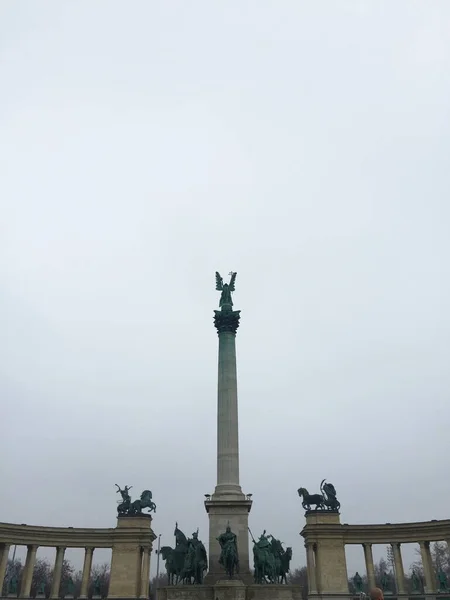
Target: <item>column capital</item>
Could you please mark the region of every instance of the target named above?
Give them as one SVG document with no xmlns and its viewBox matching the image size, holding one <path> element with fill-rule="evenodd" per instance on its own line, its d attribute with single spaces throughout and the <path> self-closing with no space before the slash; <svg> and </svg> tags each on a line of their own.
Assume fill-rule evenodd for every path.
<svg viewBox="0 0 450 600">
<path fill-rule="evenodd" d="M 215 310 L 214 313 L 214 324 L 216 328 L 219 335 L 225 332 L 233 333 L 235 336 L 239 325 L 240 315 L 240 311 L 224 310 L 219 311 Z"/>
</svg>

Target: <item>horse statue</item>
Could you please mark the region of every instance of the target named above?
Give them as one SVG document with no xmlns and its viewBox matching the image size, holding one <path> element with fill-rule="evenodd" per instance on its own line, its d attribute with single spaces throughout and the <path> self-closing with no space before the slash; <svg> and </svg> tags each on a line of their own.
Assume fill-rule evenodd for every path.
<svg viewBox="0 0 450 600">
<path fill-rule="evenodd" d="M 324 498 L 321 494 L 310 494 L 306 488 L 300 487 L 298 490 L 298 494 L 302 499 L 302 507 L 306 510 L 311 510 L 311 505 L 315 505 L 315 510 L 320 509 L 325 509 Z"/>
<path fill-rule="evenodd" d="M 178 582 L 180 573 L 177 567 L 176 561 L 176 557 L 174 553 L 174 549 L 169 546 L 163 546 L 160 550 L 160 554 L 165 563 L 168 580 L 168 585 L 176 585 Z"/>
<path fill-rule="evenodd" d="M 325 478 L 321 483 L 320 488 L 324 498 L 323 502 L 327 509 L 330 510 L 336 511 L 340 509 L 340 503 L 337 499 L 336 495 L 336 491 L 332 483 L 325 483 Z"/>
<path fill-rule="evenodd" d="M 266 536 L 266 531 L 263 532 L 258 541 L 255 541 L 250 530 L 249 529 L 253 541 L 254 569 L 254 579 L 256 584 L 275 583 L 277 579 L 277 567 L 275 554 L 278 543 L 272 536 Z M 271 543 L 269 540 L 271 538 Z"/>
<path fill-rule="evenodd" d="M 142 513 L 142 509 L 149 508 L 149 512 L 156 511 L 156 504 L 152 500 L 152 492 L 149 490 L 144 490 L 141 495 L 140 498 L 131 503 L 128 510 L 128 515 L 134 515 Z"/>
</svg>

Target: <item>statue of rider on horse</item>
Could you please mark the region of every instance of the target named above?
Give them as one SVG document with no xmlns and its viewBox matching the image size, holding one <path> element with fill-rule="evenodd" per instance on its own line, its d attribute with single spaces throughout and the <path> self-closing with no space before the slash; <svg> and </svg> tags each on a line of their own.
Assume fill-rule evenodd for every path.
<svg viewBox="0 0 450 600">
<path fill-rule="evenodd" d="M 230 579 L 233 579 L 235 573 L 239 573 L 239 558 L 237 544 L 237 536 L 232 532 L 229 524 L 228 524 L 225 532 L 220 535 L 217 539 L 221 547 L 221 552 L 219 562 L 224 568 L 226 573 Z"/>
<path fill-rule="evenodd" d="M 118 516 L 142 514 L 142 510 L 145 508 L 149 508 L 149 512 L 156 511 L 156 505 L 152 500 L 152 492 L 149 490 L 144 490 L 141 495 L 140 498 L 132 502 L 129 492 L 132 488 L 132 486 L 125 486 L 123 490 L 116 484 L 117 489 L 116 493 L 121 493 L 122 501 L 117 505 Z"/>
<path fill-rule="evenodd" d="M 266 536 L 266 530 L 256 542 L 249 528 L 254 545 L 253 549 L 254 559 L 254 579 L 256 584 L 277 583 L 287 583 L 287 575 L 290 569 L 290 562 L 292 558 L 292 548 L 283 549 L 282 543 L 271 535 Z"/>
<path fill-rule="evenodd" d="M 327 484 L 325 478 L 320 485 L 321 494 L 310 494 L 306 488 L 300 487 L 297 492 L 302 499 L 302 505 L 304 509 L 308 511 L 311 510 L 311 505 L 315 505 L 315 510 L 321 510 L 338 511 L 340 508 L 340 503 L 337 499 L 336 495 L 336 491 L 332 483 L 328 483 Z"/>
<path fill-rule="evenodd" d="M 176 523 L 174 534 L 176 539 L 176 545 L 174 549 L 169 546 L 163 546 L 160 550 L 160 554 L 165 562 L 169 585 L 175 585 L 179 583 L 196 584 L 202 584 L 205 572 L 207 571 L 208 565 L 206 549 L 204 545 L 198 538 L 198 531 L 192 534 L 192 538 L 187 539 L 184 533 L 178 529 L 178 524 Z"/>
</svg>

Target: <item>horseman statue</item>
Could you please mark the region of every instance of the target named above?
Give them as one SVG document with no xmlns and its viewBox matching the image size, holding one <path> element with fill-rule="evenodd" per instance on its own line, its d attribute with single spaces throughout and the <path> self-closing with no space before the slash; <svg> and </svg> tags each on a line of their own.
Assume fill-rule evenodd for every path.
<svg viewBox="0 0 450 600">
<path fill-rule="evenodd" d="M 192 538 L 188 539 L 187 546 L 187 553 L 184 565 L 184 577 L 193 580 L 193 584 L 202 584 L 204 575 L 208 567 L 208 563 L 206 550 L 204 545 L 198 538 L 198 530 L 192 534 Z"/>
<path fill-rule="evenodd" d="M 239 573 L 239 560 L 237 544 L 237 536 L 232 532 L 229 524 L 228 524 L 225 532 L 220 535 L 217 539 L 221 547 L 221 552 L 219 562 L 223 567 L 229 578 L 232 579 L 235 573 Z"/>
<path fill-rule="evenodd" d="M 254 578 L 256 584 L 277 583 L 287 583 L 287 574 L 290 569 L 290 561 L 292 558 L 292 548 L 283 549 L 282 543 L 271 535 L 267 536 L 265 530 L 257 542 L 249 529 L 254 545 L 253 549 L 254 559 Z"/>
<path fill-rule="evenodd" d="M 139 498 L 132 503 L 129 491 L 133 486 L 126 486 L 123 490 L 116 484 L 117 489 L 116 493 L 121 493 L 122 501 L 117 505 L 118 516 L 142 514 L 142 510 L 145 508 L 149 508 L 149 512 L 156 511 L 156 505 L 152 500 L 152 492 L 149 490 L 144 490 Z"/>
<path fill-rule="evenodd" d="M 184 533 L 178 528 L 178 524 L 176 523 L 174 534 L 176 539 L 176 544 L 174 549 L 169 546 L 163 546 L 160 550 L 160 554 L 165 562 L 169 585 L 175 585 L 179 583 L 194 584 L 203 584 L 204 572 L 208 569 L 207 554 L 204 544 L 198 538 L 198 531 L 192 534 L 192 538 L 187 539 Z"/>
</svg>

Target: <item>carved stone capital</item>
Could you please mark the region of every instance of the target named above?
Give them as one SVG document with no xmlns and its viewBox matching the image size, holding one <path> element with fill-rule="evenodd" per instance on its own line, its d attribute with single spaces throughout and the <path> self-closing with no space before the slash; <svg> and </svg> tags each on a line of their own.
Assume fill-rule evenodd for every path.
<svg viewBox="0 0 450 600">
<path fill-rule="evenodd" d="M 219 335 L 222 333 L 227 332 L 233 333 L 235 336 L 239 325 L 240 315 L 240 311 L 219 311 L 215 310 L 214 320 L 214 324 L 217 330 Z"/>
</svg>

